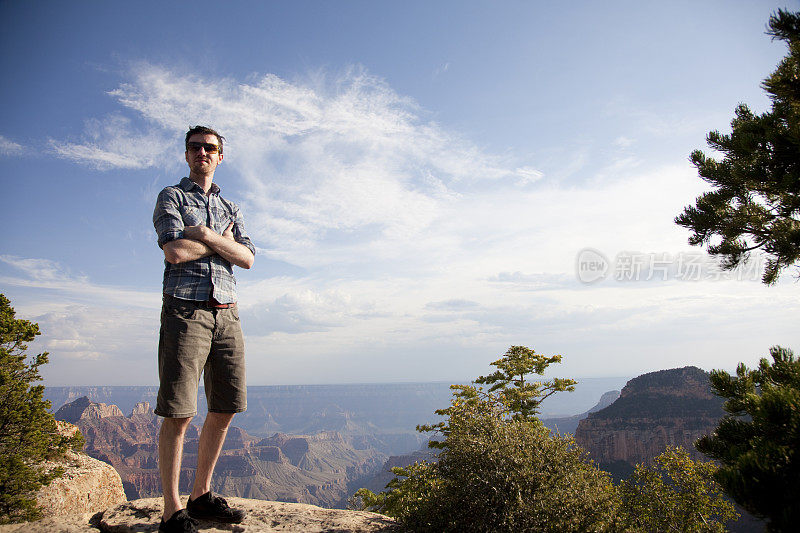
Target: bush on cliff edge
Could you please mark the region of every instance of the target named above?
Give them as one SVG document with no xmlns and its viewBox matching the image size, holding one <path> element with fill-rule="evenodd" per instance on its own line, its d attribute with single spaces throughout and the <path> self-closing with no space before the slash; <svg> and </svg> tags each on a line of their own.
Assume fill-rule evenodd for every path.
<svg viewBox="0 0 800 533">
<path fill-rule="evenodd" d="M 587 460 L 584 453 L 569 436 L 552 436 L 536 417 L 541 402 L 555 392 L 574 389 L 575 381 L 566 379 L 556 379 L 546 382 L 528 382 L 524 376 L 533 373 L 541 375 L 550 364 L 561 361 L 561 356 L 545 357 L 523 346 L 512 346 L 501 359 L 491 364 L 499 369 L 491 375 L 479 377 L 472 385 L 455 385 L 450 407 L 436 412 L 448 418 L 439 424 L 417 428 L 423 431 L 437 430 L 444 439 L 432 442 L 431 446 L 440 450 L 437 463 L 419 463 L 393 471 L 398 475 L 387 487 L 391 490 L 375 494 L 363 488 L 357 492 L 363 507 L 396 517 L 406 526 L 415 531 L 600 531 L 608 528 L 613 520 L 616 504 L 616 495 L 609 475 Z M 478 385 L 489 385 L 488 391 Z"/>
<path fill-rule="evenodd" d="M 724 533 L 728 522 L 737 520 L 739 516 L 732 503 L 725 498 L 721 486 L 713 480 L 718 467 L 711 462 L 693 461 L 686 450 L 679 447 L 668 447 L 663 453 L 654 459 L 654 465 L 637 464 L 634 474 L 619 484 L 620 506 L 618 511 L 616 531 L 652 531 L 682 533 Z"/>
<path fill-rule="evenodd" d="M 555 392 L 574 389 L 574 380 L 558 379 L 547 382 L 527 382 L 525 376 L 531 373 L 542 374 L 548 365 L 560 361 L 561 356 L 545 357 L 527 348 L 514 345 L 501 359 L 491 363 L 499 369 L 491 375 L 478 378 L 473 385 L 455 385 L 450 407 L 436 411 L 447 419 L 436 425 L 418 427 L 423 431 L 437 430 L 444 438 L 430 445 L 440 450 L 437 462 L 421 462 L 393 470 L 396 476 L 379 495 L 362 488 L 355 494 L 362 507 L 394 517 L 415 532 L 520 532 L 659 531 L 724 532 L 726 523 L 739 517 L 712 478 L 717 469 L 713 464 L 693 461 L 684 450 L 670 448 L 657 458 L 655 468 L 639 464 L 633 477 L 614 488 L 610 474 L 597 468 L 570 436 L 554 435 L 536 418 L 541 401 Z M 488 391 L 477 385 L 490 385 Z"/>
</svg>

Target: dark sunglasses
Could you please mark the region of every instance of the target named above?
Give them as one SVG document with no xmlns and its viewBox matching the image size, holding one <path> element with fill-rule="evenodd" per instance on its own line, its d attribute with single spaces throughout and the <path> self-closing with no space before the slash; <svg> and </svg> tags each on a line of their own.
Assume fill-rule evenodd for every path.
<svg viewBox="0 0 800 533">
<path fill-rule="evenodd" d="M 216 153 L 219 151 L 219 147 L 217 144 L 196 142 L 188 142 L 186 147 L 188 151 L 194 152 L 198 152 L 202 147 L 206 153 Z"/>
</svg>

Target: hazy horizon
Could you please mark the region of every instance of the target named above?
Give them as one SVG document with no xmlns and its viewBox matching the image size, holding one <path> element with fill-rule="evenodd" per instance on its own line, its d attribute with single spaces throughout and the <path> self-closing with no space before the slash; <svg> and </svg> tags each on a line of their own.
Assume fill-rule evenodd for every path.
<svg viewBox="0 0 800 533">
<path fill-rule="evenodd" d="M 266 392 L 284 400 L 282 392 L 290 395 L 299 393 L 297 401 L 315 401 L 343 407 L 348 410 L 343 401 L 362 407 L 365 401 L 373 409 L 376 402 L 387 401 L 384 397 L 394 398 L 407 392 L 411 394 L 407 401 L 418 401 L 423 397 L 430 397 L 433 402 L 422 411 L 429 416 L 437 409 L 446 407 L 452 395 L 449 387 L 452 383 L 444 381 L 434 382 L 311 384 L 259 385 L 248 384 L 248 398 L 275 408 L 270 399 L 264 400 L 261 396 Z M 578 381 L 575 390 L 556 393 L 543 401 L 541 405 L 541 417 L 573 416 L 584 412 L 596 405 L 604 393 L 621 389 L 630 378 L 622 377 L 606 378 L 586 378 Z M 87 392 L 91 400 L 103 403 L 115 403 L 127 416 L 137 401 L 149 401 L 153 407 L 158 385 L 68 385 L 46 387 L 44 397 L 56 402 L 51 406 L 51 411 L 56 412 L 66 400 L 65 392 Z M 198 411 L 202 418 L 206 409 L 205 398 L 201 386 L 198 395 Z M 353 403 L 353 392 L 363 400 Z M 103 397 L 92 397 L 92 389 Z M 70 396 L 72 402 L 76 397 Z M 413 424 L 424 422 L 420 420 Z"/>
</svg>

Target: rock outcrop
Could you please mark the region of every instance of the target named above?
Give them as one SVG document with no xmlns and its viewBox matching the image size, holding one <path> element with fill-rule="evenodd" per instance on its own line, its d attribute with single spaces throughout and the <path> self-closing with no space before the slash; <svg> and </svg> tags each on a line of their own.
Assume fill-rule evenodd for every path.
<svg viewBox="0 0 800 533">
<path fill-rule="evenodd" d="M 63 405 L 55 414 L 56 419 L 72 423 L 77 424 L 79 420 L 93 419 L 95 420 L 110 417 L 124 416 L 121 410 L 115 405 L 107 405 L 103 403 L 98 403 L 90 401 L 88 397 L 84 396 L 68 404 Z"/>
<path fill-rule="evenodd" d="M 126 500 L 120 476 L 112 466 L 89 456 L 84 453 L 69 450 L 62 459 L 45 462 L 43 466 L 47 469 L 63 468 L 63 476 L 53 480 L 37 492 L 36 499 L 38 505 L 45 517 L 55 517 L 96 513 Z M 59 420 L 58 426 L 60 432 L 69 437 L 79 429 L 75 426 Z"/>
<path fill-rule="evenodd" d="M 265 533 L 269 532 L 306 533 L 336 532 L 343 533 L 366 533 L 398 531 L 398 526 L 393 519 L 374 513 L 334 509 L 326 509 L 306 504 L 286 503 L 237 498 L 227 498 L 232 505 L 246 510 L 248 515 L 243 523 L 236 525 L 220 524 L 208 521 L 202 521 L 199 528 L 204 532 L 233 532 Z M 161 498 L 151 498 L 122 503 L 93 516 L 89 515 L 69 517 L 58 519 L 50 518 L 37 522 L 0 526 L 0 533 L 23 532 L 29 533 L 76 532 L 91 532 L 136 533 L 157 531 L 162 511 Z"/>
<path fill-rule="evenodd" d="M 116 470 L 110 465 L 81 453 L 67 452 L 65 460 L 55 462 L 48 462 L 47 466 L 61 466 L 64 470 L 64 475 L 39 490 L 36 497 L 38 505 L 44 516 L 53 517 L 100 512 L 109 507 L 126 501 L 122 481 Z"/>
<path fill-rule="evenodd" d="M 143 416 L 149 419 L 154 419 L 156 416 L 150 407 L 150 403 L 146 401 L 141 402 L 137 402 L 133 408 L 130 417 L 139 416 Z"/>
<path fill-rule="evenodd" d="M 55 414 L 57 420 L 74 420 L 86 440 L 84 450 L 88 455 L 113 466 L 121 476 L 127 499 L 136 499 L 140 497 L 140 490 L 152 496 L 160 492 L 160 478 L 157 468 L 157 436 L 160 425 L 158 417 L 151 413 L 149 402 L 141 402 L 135 405 L 130 417 L 125 417 L 120 409 L 113 405 L 109 406 L 90 401 L 84 396 L 61 407 Z M 187 441 L 196 443 L 199 435 L 199 429 L 191 424 L 187 431 Z M 188 481 L 188 471 L 183 477 Z M 105 416 L 94 416 L 99 413 Z"/>
<path fill-rule="evenodd" d="M 693 444 L 700 436 L 712 432 L 723 415 L 722 400 L 714 395 L 710 388 L 707 372 L 692 366 L 644 374 L 629 381 L 622 391 L 619 398 L 609 406 L 594 413 L 579 422 L 575 435 L 577 443 L 590 453 L 590 457 L 619 477 L 623 476 L 638 463 L 651 464 L 653 458 L 662 453 L 666 446 L 682 446 L 697 459 L 706 459 L 694 450 Z"/>
</svg>

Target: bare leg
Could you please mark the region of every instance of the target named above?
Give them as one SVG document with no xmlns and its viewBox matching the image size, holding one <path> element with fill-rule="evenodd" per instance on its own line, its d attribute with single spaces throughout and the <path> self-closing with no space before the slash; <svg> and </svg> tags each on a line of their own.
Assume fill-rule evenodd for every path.
<svg viewBox="0 0 800 533">
<path fill-rule="evenodd" d="M 186 418 L 164 418 L 159 432 L 159 466 L 164 502 L 164 510 L 163 517 L 166 522 L 174 513 L 183 508 L 179 494 L 179 477 L 181 465 L 184 439 L 191 417 Z"/>
<path fill-rule="evenodd" d="M 209 412 L 203 426 L 199 441 L 197 470 L 193 487 L 190 497 L 193 500 L 210 491 L 211 478 L 217 461 L 221 452 L 228 430 L 234 415 L 230 413 L 219 413 Z"/>
</svg>

